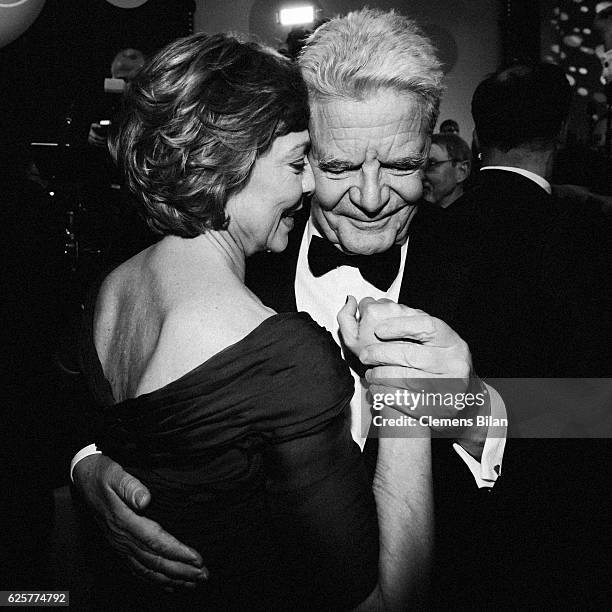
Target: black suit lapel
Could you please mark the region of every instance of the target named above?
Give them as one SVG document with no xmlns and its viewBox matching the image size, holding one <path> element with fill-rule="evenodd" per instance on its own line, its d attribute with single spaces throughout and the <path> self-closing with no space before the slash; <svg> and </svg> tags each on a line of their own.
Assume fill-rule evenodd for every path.
<svg viewBox="0 0 612 612">
<path fill-rule="evenodd" d="M 420 205 L 418 210 L 411 222 L 409 229 L 409 241 L 401 287 L 398 302 L 413 307 L 425 308 L 414 303 L 420 299 L 419 286 L 423 269 L 423 254 L 426 231 L 427 219 L 427 211 Z"/>
<path fill-rule="evenodd" d="M 470 250 L 460 236 L 462 229 L 454 227 L 454 219 L 444 210 L 420 205 L 409 229 L 409 241 L 403 278 L 398 303 L 422 310 L 445 321 L 451 326 L 455 319 L 458 306 L 463 298 L 471 267 Z"/>
</svg>

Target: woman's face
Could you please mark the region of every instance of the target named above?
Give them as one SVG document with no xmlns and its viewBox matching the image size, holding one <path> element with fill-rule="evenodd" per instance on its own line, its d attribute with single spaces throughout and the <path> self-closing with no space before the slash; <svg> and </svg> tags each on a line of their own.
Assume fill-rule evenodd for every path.
<svg viewBox="0 0 612 612">
<path fill-rule="evenodd" d="M 246 255 L 265 250 L 280 252 L 286 248 L 288 241 L 288 235 L 294 224 L 293 215 L 301 206 L 302 195 L 312 191 L 314 187 L 314 179 L 306 156 L 309 143 L 308 131 L 294 132 L 276 138 L 267 152 L 256 160 L 247 184 L 241 191 L 228 199 L 226 210 L 230 218 L 228 230 L 232 236 L 243 248 Z"/>
</svg>

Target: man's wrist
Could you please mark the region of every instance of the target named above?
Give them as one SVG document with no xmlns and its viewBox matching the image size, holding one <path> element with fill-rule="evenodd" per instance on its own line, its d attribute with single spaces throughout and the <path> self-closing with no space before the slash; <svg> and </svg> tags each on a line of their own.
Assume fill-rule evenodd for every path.
<svg viewBox="0 0 612 612">
<path fill-rule="evenodd" d="M 477 461 L 481 460 L 483 449 L 487 438 L 488 430 L 487 419 L 480 419 L 477 417 L 488 417 L 491 413 L 490 398 L 488 390 L 486 386 L 478 376 L 472 375 L 468 386 L 467 393 L 472 395 L 476 398 L 482 399 L 484 401 L 475 402 L 470 413 L 465 417 L 469 418 L 472 424 L 464 429 L 461 434 L 455 441 L 468 453 Z M 479 424 L 480 420 L 484 424 Z"/>
<path fill-rule="evenodd" d="M 71 461 L 70 466 L 70 479 L 72 483 L 74 483 L 74 479 L 73 475 L 75 466 L 83 459 L 94 454 L 102 454 L 95 444 L 90 444 L 78 451 L 75 455 Z"/>
<path fill-rule="evenodd" d="M 465 440 L 465 445 L 480 457 L 476 458 L 456 442 L 453 447 L 457 453 L 462 459 L 472 474 L 479 488 L 492 488 L 501 473 L 502 463 L 506 440 L 508 417 L 504 402 L 495 388 L 483 382 L 488 393 L 490 412 L 486 434 L 486 438 L 480 452 L 473 448 L 471 440 Z"/>
</svg>

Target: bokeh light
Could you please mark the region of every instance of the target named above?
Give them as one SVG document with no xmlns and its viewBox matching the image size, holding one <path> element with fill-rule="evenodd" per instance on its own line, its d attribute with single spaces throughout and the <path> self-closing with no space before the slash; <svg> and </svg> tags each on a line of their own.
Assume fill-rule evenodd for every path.
<svg viewBox="0 0 612 612">
<path fill-rule="evenodd" d="M 603 49 L 601 33 L 594 28 L 593 19 L 598 0 L 558 0 L 548 9 L 548 14 L 543 15 L 550 33 L 549 48 L 542 53 L 542 57 L 548 61 L 552 58 L 553 63 L 557 63 L 565 70 L 568 81 L 574 89 L 582 104 L 587 115 L 598 117 L 604 116 L 606 107 L 606 98 L 601 87 L 606 83 L 602 76 L 601 54 Z"/>
<path fill-rule="evenodd" d="M 570 35 L 566 36 L 563 38 L 563 42 L 566 46 L 574 48 L 578 47 L 582 44 L 583 40 L 583 38 L 582 37 L 575 34 Z"/>
</svg>

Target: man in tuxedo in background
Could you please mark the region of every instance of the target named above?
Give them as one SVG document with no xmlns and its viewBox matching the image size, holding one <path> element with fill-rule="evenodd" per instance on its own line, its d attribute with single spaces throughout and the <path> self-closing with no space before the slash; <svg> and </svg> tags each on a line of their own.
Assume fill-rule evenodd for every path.
<svg viewBox="0 0 612 612">
<path fill-rule="evenodd" d="M 493 534 L 488 551 L 496 560 L 494 572 L 482 578 L 496 585 L 493 603 L 507 599 L 521 605 L 603 608 L 610 600 L 610 536 L 611 512 L 610 427 L 596 414 L 597 404 L 610 406 L 610 380 L 570 380 L 578 378 L 610 377 L 612 373 L 612 297 L 609 279 L 612 268 L 612 229 L 598 202 L 554 198 L 549 182 L 557 150 L 564 136 L 572 94 L 563 70 L 552 64 L 511 67 L 485 79 L 475 91 L 471 107 L 483 163 L 476 187 L 457 200 L 448 212 L 454 216 L 455 230 L 479 248 L 471 301 L 459 309 L 461 317 L 455 328 L 469 341 L 477 371 L 483 376 L 537 378 L 541 380 L 494 381 L 508 408 L 510 425 L 504 458 L 504 472 L 492 493 L 488 528 Z M 540 434 L 548 439 L 532 439 L 536 432 L 524 423 L 530 417 L 540 417 Z M 530 394 L 536 398 L 530 403 L 536 414 L 525 413 Z"/>
<path fill-rule="evenodd" d="M 465 226 L 461 231 L 479 245 L 481 282 L 473 288 L 474 305 L 463 312 L 464 325 L 469 319 L 470 341 L 478 371 L 490 376 L 605 376 L 609 374 L 610 318 L 602 316 L 611 294 L 602 280 L 608 276 L 609 223 L 602 214 L 599 202 L 555 198 L 548 182 L 552 174 L 556 153 L 564 138 L 572 92 L 561 67 L 544 63 L 533 66 L 514 66 L 486 79 L 477 87 L 473 98 L 472 109 L 482 161 L 476 188 L 455 201 L 451 211 L 479 222 L 470 221 L 472 233 Z M 489 337 L 496 337 L 495 345 L 487 341 Z"/>
<path fill-rule="evenodd" d="M 353 435 L 363 443 L 361 393 L 366 386 L 394 377 L 394 387 L 412 389 L 414 379 L 462 379 L 462 390 L 483 391 L 480 381 L 471 373 L 471 358 L 464 340 L 447 325 L 457 319 L 457 306 L 468 299 L 472 263 L 457 255 L 457 249 L 437 248 L 437 225 L 427 217 L 420 220 L 416 205 L 422 194 L 421 170 L 428 157 L 430 136 L 436 121 L 442 74 L 432 46 L 412 21 L 395 14 L 365 9 L 326 23 L 313 34 L 300 59 L 310 96 L 312 146 L 309 158 L 317 183 L 309 218 L 297 219 L 286 253 L 257 257 L 247 272 L 247 282 L 265 303 L 279 311 L 306 310 L 339 341 L 336 315 L 351 294 L 358 300 L 367 297 L 396 301 L 394 325 L 378 334 L 390 341 L 360 355 L 365 365 L 371 366 L 364 381 L 360 371 L 354 371 L 357 392 L 352 405 Z M 199 580 L 203 574 L 200 557 L 149 520 L 132 512 L 147 507 L 149 492 L 106 456 L 78 454 L 74 469 L 75 485 L 104 524 L 113 546 L 129 559 L 137 572 L 169 587 Z M 469 536 L 480 523 L 487 493 L 499 476 L 505 432 L 497 430 L 493 436 L 486 425 L 446 432 L 454 439 L 434 441 L 435 492 L 443 542 L 439 542 L 440 556 L 455 568 L 443 577 L 449 597 L 467 573 L 476 582 L 475 569 L 481 560 L 462 547 L 480 538 Z M 501 408 L 492 390 L 491 412 Z M 374 304 L 384 317 L 386 303 Z M 448 416 L 456 416 L 455 407 L 449 407 Z M 487 402 L 482 415 L 489 415 Z"/>
</svg>

